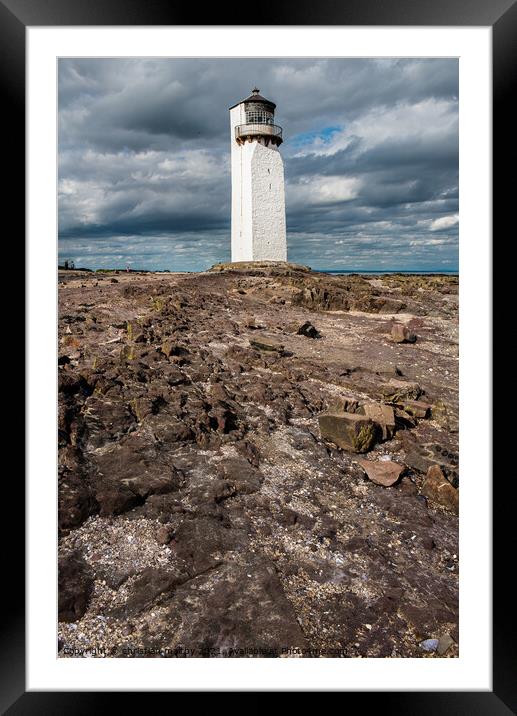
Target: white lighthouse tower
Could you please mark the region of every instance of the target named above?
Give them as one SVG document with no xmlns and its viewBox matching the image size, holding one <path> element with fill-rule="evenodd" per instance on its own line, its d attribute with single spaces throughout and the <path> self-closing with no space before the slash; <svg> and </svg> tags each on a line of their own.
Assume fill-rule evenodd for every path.
<svg viewBox="0 0 517 716">
<path fill-rule="evenodd" d="M 283 163 L 278 148 L 282 141 L 282 129 L 274 124 L 274 112 L 276 105 L 259 94 L 259 90 L 255 88 L 250 96 L 230 108 L 231 141 L 232 203 L 231 238 L 231 251 L 232 261 L 287 261 L 284 178 Z"/>
</svg>

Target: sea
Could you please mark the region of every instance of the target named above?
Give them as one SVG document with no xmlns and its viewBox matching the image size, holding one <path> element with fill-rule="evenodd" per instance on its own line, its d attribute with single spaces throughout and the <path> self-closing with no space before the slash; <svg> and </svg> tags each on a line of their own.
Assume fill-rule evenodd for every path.
<svg viewBox="0 0 517 716">
<path fill-rule="evenodd" d="M 312 269 L 321 273 L 337 275 L 359 274 L 366 275 L 381 275 L 392 274 L 415 275 L 445 275 L 458 276 L 459 274 L 458 270 L 448 270 L 444 269 L 428 270 L 377 270 L 357 269 L 353 270 L 343 269 Z"/>
</svg>

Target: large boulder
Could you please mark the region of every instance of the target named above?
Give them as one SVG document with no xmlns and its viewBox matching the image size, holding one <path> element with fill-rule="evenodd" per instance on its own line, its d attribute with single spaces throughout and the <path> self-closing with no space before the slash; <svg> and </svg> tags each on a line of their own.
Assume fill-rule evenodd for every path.
<svg viewBox="0 0 517 716">
<path fill-rule="evenodd" d="M 319 425 L 322 438 L 332 442 L 342 449 L 356 453 L 364 453 L 368 451 L 373 447 L 378 435 L 378 429 L 376 425 L 368 416 L 351 413 L 340 413 L 336 411 L 324 413 L 319 416 Z"/>
</svg>

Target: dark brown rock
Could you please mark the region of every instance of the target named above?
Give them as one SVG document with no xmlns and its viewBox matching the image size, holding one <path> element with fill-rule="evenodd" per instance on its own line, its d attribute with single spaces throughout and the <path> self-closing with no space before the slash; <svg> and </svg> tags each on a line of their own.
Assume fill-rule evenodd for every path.
<svg viewBox="0 0 517 716">
<path fill-rule="evenodd" d="M 284 650 L 305 648 L 307 643 L 292 606 L 286 597 L 274 567 L 250 554 L 245 564 L 229 563 L 218 566 L 213 571 L 178 588 L 170 603 L 170 618 L 179 613 L 183 618 L 174 632 L 180 643 L 188 644 L 199 650 L 198 656 L 249 657 L 280 657 Z M 193 600 L 199 605 L 197 610 L 188 609 Z"/>
<path fill-rule="evenodd" d="M 163 596 L 167 597 L 176 586 L 185 582 L 188 578 L 188 574 L 177 571 L 153 568 L 149 567 L 142 572 L 133 587 L 126 603 L 111 610 L 111 616 L 119 618 L 123 617 L 134 616 L 151 607 L 156 600 Z"/>
<path fill-rule="evenodd" d="M 314 339 L 322 337 L 320 333 L 310 321 L 307 321 L 298 327 L 297 331 L 296 331 L 298 335 L 302 335 Z"/>
<path fill-rule="evenodd" d="M 61 531 L 78 527 L 91 515 L 96 513 L 99 508 L 87 473 L 83 466 L 73 457 L 69 468 L 65 462 L 67 458 L 62 455 L 66 451 L 61 451 L 60 460 L 62 464 L 59 472 L 58 485 L 58 524 Z"/>
<path fill-rule="evenodd" d="M 226 551 L 241 548 L 247 542 L 247 538 L 237 530 L 231 529 L 225 526 L 216 518 L 203 516 L 184 520 L 177 529 L 172 545 L 177 556 L 184 562 L 186 569 L 190 574 L 199 572 L 212 567 L 220 561 Z"/>
<path fill-rule="evenodd" d="M 226 459 L 219 464 L 219 470 L 221 475 L 230 483 L 234 486 L 236 492 L 250 494 L 260 489 L 263 479 L 263 477 L 259 470 L 254 467 L 243 457 Z"/>
<path fill-rule="evenodd" d="M 75 551 L 60 557 L 58 564 L 58 615 L 59 621 L 68 622 L 74 622 L 80 619 L 86 612 L 93 589 L 93 574 L 79 551 Z"/>
</svg>

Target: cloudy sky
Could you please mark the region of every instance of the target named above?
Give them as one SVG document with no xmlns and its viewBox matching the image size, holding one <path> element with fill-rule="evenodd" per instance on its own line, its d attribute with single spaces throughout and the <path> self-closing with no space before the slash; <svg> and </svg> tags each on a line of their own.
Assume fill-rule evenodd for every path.
<svg viewBox="0 0 517 716">
<path fill-rule="evenodd" d="M 230 152 L 229 107 L 249 95 L 254 84 L 277 105 L 276 121 L 285 131 L 280 151 L 284 157 L 289 260 L 304 263 L 318 269 L 458 269 L 458 62 L 453 59 L 209 59 L 63 59 L 59 61 L 59 260 L 73 259 L 77 265 L 90 268 L 121 267 L 198 271 L 230 258 Z"/>
</svg>

